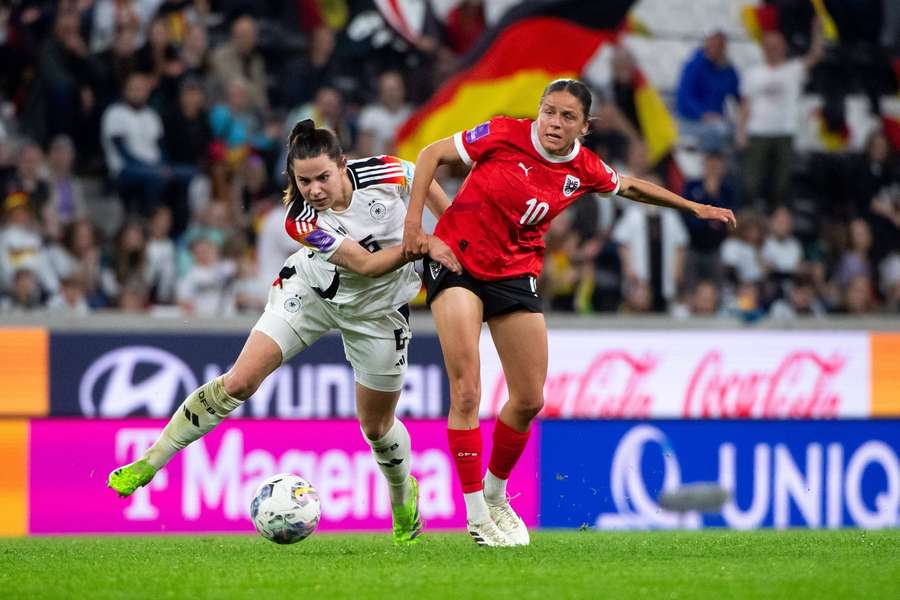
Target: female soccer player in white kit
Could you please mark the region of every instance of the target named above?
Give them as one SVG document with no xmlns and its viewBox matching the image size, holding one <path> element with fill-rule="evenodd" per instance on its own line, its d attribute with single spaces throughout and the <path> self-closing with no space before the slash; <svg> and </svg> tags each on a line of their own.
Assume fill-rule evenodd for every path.
<svg viewBox="0 0 900 600">
<path fill-rule="evenodd" d="M 286 173 L 290 180 L 284 196 L 288 209 L 286 232 L 303 246 L 288 259 L 272 286 L 265 311 L 252 330 L 234 366 L 227 373 L 204 384 L 185 399 L 153 446 L 137 461 L 112 471 L 107 484 L 123 497 L 149 482 L 176 452 L 207 433 L 257 390 L 263 380 L 283 363 L 312 345 L 322 334 L 335 329 L 341 333 L 346 356 L 354 368 L 358 416 L 364 436 L 389 484 L 393 517 L 393 540 L 398 544 L 415 542 L 423 527 L 418 512 L 418 486 L 410 471 L 410 437 L 402 422 L 394 417 L 407 365 L 407 348 L 411 336 L 408 321 L 408 302 L 418 293 L 421 283 L 410 262 L 400 255 L 403 226 L 414 170 L 413 164 L 388 155 L 347 162 L 335 136 L 328 130 L 316 129 L 311 119 L 299 122 L 290 134 Z M 429 246 L 429 257 L 460 273 L 460 266 L 447 246 L 435 239 Z M 428 206 L 439 217 L 450 203 L 437 183 L 429 187 Z"/>
</svg>

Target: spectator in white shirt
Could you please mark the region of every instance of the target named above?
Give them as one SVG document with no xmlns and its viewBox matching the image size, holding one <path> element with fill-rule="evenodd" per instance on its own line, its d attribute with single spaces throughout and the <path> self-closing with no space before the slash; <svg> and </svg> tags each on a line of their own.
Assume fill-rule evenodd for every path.
<svg viewBox="0 0 900 600">
<path fill-rule="evenodd" d="M 623 276 L 623 292 L 637 281 L 649 285 L 654 311 L 664 311 L 668 302 L 675 298 L 682 278 L 688 239 L 686 227 L 677 211 L 643 204 L 631 204 L 613 229 L 612 238 L 618 244 Z"/>
<path fill-rule="evenodd" d="M 112 105 L 104 112 L 101 127 L 101 137 L 109 171 L 119 187 L 120 193 L 124 191 L 129 199 L 140 196 L 142 205 L 126 207 L 132 212 L 136 209 L 146 216 L 161 202 L 163 194 L 171 184 L 180 186 L 178 197 L 183 202 L 187 186 L 195 172 L 191 166 L 170 164 L 164 161 L 160 145 L 163 139 L 163 124 L 157 112 L 147 104 L 151 89 L 150 79 L 144 73 L 134 72 L 126 79 L 123 100 Z"/>
<path fill-rule="evenodd" d="M 776 321 L 786 321 L 793 320 L 799 317 L 814 317 L 818 318 L 826 316 L 826 311 L 822 302 L 818 297 L 813 279 L 808 275 L 802 274 L 793 278 L 787 286 L 786 296 L 777 300 L 771 306 L 769 316 Z"/>
<path fill-rule="evenodd" d="M 71 317 L 80 317 L 87 316 L 90 312 L 90 307 L 87 301 L 85 285 L 83 276 L 77 272 L 60 280 L 60 289 L 59 293 L 51 297 L 47 305 L 48 310 L 64 314 Z"/>
<path fill-rule="evenodd" d="M 234 315 L 236 311 L 235 282 L 236 268 L 233 261 L 220 259 L 218 246 L 206 237 L 196 238 L 191 247 L 194 264 L 186 274 L 178 282 L 176 288 L 176 298 L 183 311 L 188 314 L 201 317 L 226 317 Z"/>
<path fill-rule="evenodd" d="M 361 112 L 358 125 L 359 129 L 357 144 L 357 154 L 361 156 L 368 156 L 394 153 L 396 132 L 408 118 L 412 111 L 411 106 L 405 102 L 405 86 L 402 76 L 397 71 L 386 71 L 379 77 L 379 99 L 377 103 L 367 105 Z"/>
<path fill-rule="evenodd" d="M 765 275 L 760 249 L 763 237 L 763 222 L 756 214 L 744 214 L 738 220 L 738 226 L 735 235 L 727 239 L 721 246 L 721 257 L 727 280 L 734 282 L 755 284 L 761 282 Z"/>
<path fill-rule="evenodd" d="M 769 272 L 783 277 L 793 275 L 803 259 L 803 251 L 800 243 L 792 234 L 793 229 L 792 216 L 788 208 L 781 206 L 776 209 L 770 220 L 770 234 L 766 239 L 762 248 L 762 259 Z"/>
<path fill-rule="evenodd" d="M 58 287 L 58 278 L 50 260 L 49 252 L 45 246 L 36 220 L 26 194 L 22 192 L 15 192 L 4 199 L 4 219 L 0 231 L 0 289 L 12 289 L 14 276 L 18 271 L 26 270 L 36 276 L 44 294 L 56 293 Z"/>
<path fill-rule="evenodd" d="M 744 180 L 744 205 L 752 203 L 760 207 L 778 206 L 787 201 L 793 158 L 793 141 L 799 126 L 799 101 L 809 71 L 821 58 L 823 47 L 821 31 L 816 26 L 812 46 L 805 58 L 788 60 L 786 41 L 779 31 L 768 31 L 762 37 L 762 47 L 765 63 L 748 69 L 741 81 L 742 102 L 736 137 L 738 148 L 745 149 Z M 762 187 L 770 179 L 771 187 Z"/>
</svg>

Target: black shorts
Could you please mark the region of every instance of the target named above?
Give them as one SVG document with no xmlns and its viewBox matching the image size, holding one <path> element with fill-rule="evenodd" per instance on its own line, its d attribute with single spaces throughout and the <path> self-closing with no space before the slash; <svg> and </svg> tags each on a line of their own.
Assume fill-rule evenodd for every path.
<svg viewBox="0 0 900 600">
<path fill-rule="evenodd" d="M 471 291 L 480 298 L 483 304 L 483 321 L 501 315 L 520 310 L 538 313 L 542 313 L 542 300 L 537 293 L 535 278 L 529 275 L 494 281 L 479 280 L 464 270 L 460 276 L 427 257 L 423 260 L 426 292 L 426 302 L 429 306 L 442 290 L 453 287 L 462 287 Z"/>
</svg>

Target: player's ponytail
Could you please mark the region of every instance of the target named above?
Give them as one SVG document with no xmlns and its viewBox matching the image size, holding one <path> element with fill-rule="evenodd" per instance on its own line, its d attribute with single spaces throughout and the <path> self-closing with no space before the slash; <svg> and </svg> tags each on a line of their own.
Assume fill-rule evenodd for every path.
<svg viewBox="0 0 900 600">
<path fill-rule="evenodd" d="M 343 151 L 335 134 L 328 129 L 316 128 L 313 119 L 305 119 L 295 124 L 288 137 L 288 148 L 285 171 L 288 181 L 287 186 L 284 191 L 283 201 L 286 206 L 301 196 L 296 185 L 293 172 L 293 160 L 298 159 L 304 159 L 315 158 L 321 155 L 326 155 L 339 166 L 343 166 L 344 160 Z"/>
</svg>

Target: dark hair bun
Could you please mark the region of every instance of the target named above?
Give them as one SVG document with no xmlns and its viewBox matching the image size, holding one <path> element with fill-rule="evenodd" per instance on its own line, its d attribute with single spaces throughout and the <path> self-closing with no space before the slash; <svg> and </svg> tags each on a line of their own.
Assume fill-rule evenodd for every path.
<svg viewBox="0 0 900 600">
<path fill-rule="evenodd" d="M 313 119 L 304 119 L 304 120 L 297 122 L 294 126 L 290 134 L 289 139 L 291 143 L 298 138 L 302 139 L 307 138 L 313 134 L 316 128 Z"/>
</svg>

